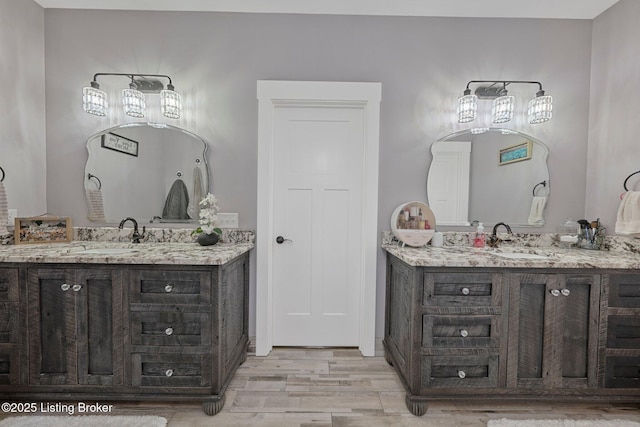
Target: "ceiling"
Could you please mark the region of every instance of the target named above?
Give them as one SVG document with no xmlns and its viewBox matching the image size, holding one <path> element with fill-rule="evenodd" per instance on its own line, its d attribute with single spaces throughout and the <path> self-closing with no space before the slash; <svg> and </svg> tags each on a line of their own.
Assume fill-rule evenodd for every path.
<svg viewBox="0 0 640 427">
<path fill-rule="evenodd" d="M 619 0 L 34 0 L 44 8 L 85 9 L 191 11 L 211 11 L 261 13 L 287 13 L 369 15 L 413 16 L 482 17 L 578 19 L 593 19 Z"/>
</svg>

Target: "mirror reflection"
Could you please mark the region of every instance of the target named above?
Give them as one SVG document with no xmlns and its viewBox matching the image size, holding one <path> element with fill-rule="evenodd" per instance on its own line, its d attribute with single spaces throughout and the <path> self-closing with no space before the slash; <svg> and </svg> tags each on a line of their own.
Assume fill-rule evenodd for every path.
<svg viewBox="0 0 640 427">
<path fill-rule="evenodd" d="M 544 210 L 549 194 L 549 173 L 547 165 L 548 149 L 545 144 L 526 134 L 504 129 L 492 129 L 480 134 L 473 134 L 469 131 L 457 132 L 435 142 L 431 145 L 432 158 L 427 181 L 428 201 L 439 225 L 469 225 L 475 220 L 487 225 L 503 222 L 519 227 L 540 227 L 544 225 Z"/>
<path fill-rule="evenodd" d="M 197 222 L 199 211 L 198 203 L 209 191 L 209 172 L 206 160 L 207 144 L 203 139 L 188 131 L 168 125 L 157 127 L 136 123 L 108 129 L 89 138 L 87 143 L 88 157 L 85 169 L 84 182 L 89 210 L 89 219 L 94 222 L 119 223 L 124 217 L 135 217 L 140 223 L 153 222 Z"/>
</svg>

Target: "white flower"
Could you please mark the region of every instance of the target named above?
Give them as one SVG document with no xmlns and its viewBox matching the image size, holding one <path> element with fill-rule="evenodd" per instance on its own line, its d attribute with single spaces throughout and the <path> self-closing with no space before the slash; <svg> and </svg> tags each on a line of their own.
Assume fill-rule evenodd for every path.
<svg viewBox="0 0 640 427">
<path fill-rule="evenodd" d="M 216 197 L 213 194 L 209 193 L 199 202 L 200 208 L 199 218 L 200 228 L 204 233 L 211 234 L 215 232 L 220 232 L 216 230 L 217 220 L 217 214 L 219 210 Z"/>
</svg>

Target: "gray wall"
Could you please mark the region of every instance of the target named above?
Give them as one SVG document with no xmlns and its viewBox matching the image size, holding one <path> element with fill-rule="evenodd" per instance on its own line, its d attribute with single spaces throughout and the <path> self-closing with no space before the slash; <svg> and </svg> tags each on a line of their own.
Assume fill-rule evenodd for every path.
<svg viewBox="0 0 640 427">
<path fill-rule="evenodd" d="M 452 115 L 454 103 L 470 79 L 542 80 L 548 93 L 555 96 L 555 119 L 546 124 L 520 129 L 549 144 L 552 193 L 547 210 L 547 231 L 554 231 L 566 216 L 581 217 L 584 211 L 592 21 L 504 19 L 473 19 L 202 13 L 45 10 L 47 125 L 47 207 L 50 212 L 73 216 L 74 224 L 87 224 L 82 178 L 86 157 L 85 142 L 89 135 L 114 124 L 114 118 L 100 119 L 84 113 L 81 108 L 81 90 L 97 72 L 130 72 L 170 74 L 188 103 L 189 116 L 179 124 L 210 142 L 209 162 L 213 170 L 213 189 L 224 212 L 239 212 L 241 228 L 256 228 L 257 107 L 255 82 L 260 79 L 351 81 L 382 82 L 380 153 L 379 230 L 389 230 L 389 218 L 397 205 L 410 200 L 426 201 L 426 182 L 430 143 L 456 129 Z M 383 251 L 379 251 L 377 335 L 382 336 L 385 267 Z M 101 80 L 103 87 L 123 87 L 127 80 Z"/>
<path fill-rule="evenodd" d="M 0 165 L 6 173 L 4 183 L 10 208 L 18 209 L 18 216 L 34 216 L 46 212 L 46 148 L 45 144 L 44 29 L 44 10 L 32 1 L 0 0 L 0 55 L 2 62 L 0 69 L 0 78 L 3 100 L 0 104 Z"/>
<path fill-rule="evenodd" d="M 608 228 L 607 234 L 613 234 L 616 216 L 625 178 L 632 173 L 640 170 L 640 144 L 637 133 L 640 114 L 640 104 L 637 97 L 640 92 L 640 52 L 638 45 L 640 38 L 640 27 L 637 22 L 640 17 L 640 3 L 636 0 L 622 0 L 613 7 L 595 19 L 593 27 L 592 73 L 591 80 L 591 105 L 589 131 L 586 207 L 586 215 L 591 221 L 599 216 Z M 640 174 L 630 178 L 628 188 L 640 191 Z"/>
</svg>

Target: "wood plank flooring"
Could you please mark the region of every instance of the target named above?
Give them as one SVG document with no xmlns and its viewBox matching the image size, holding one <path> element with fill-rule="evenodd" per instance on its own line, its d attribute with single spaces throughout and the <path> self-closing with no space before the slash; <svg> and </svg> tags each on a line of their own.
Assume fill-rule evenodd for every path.
<svg viewBox="0 0 640 427">
<path fill-rule="evenodd" d="M 230 426 L 273 427 L 379 427 L 383 426 L 484 427 L 489 419 L 509 418 L 530 419 L 561 418 L 584 419 L 623 419 L 640 421 L 640 404 L 569 404 L 489 401 L 485 403 L 445 402 L 432 402 L 425 417 L 414 417 L 405 407 L 404 390 L 394 370 L 385 361 L 383 357 L 363 358 L 357 350 L 321 349 L 274 349 L 268 357 L 250 356 L 237 372 L 226 394 L 225 408 L 213 418 L 203 415 L 200 404 L 172 404 L 168 406 L 156 404 L 117 405 L 117 414 L 157 414 L 167 418 L 169 427 Z"/>
</svg>

